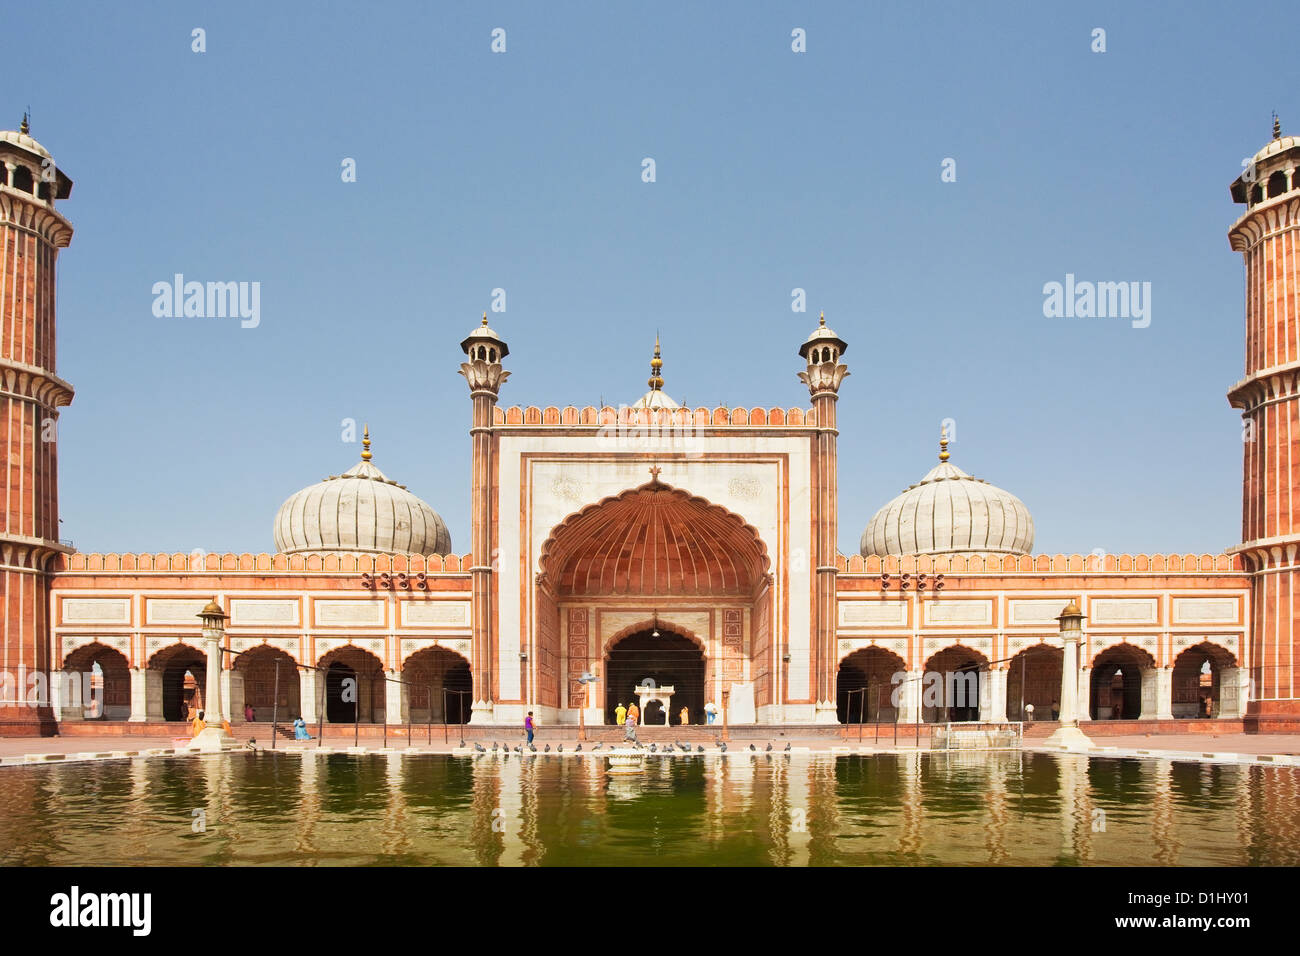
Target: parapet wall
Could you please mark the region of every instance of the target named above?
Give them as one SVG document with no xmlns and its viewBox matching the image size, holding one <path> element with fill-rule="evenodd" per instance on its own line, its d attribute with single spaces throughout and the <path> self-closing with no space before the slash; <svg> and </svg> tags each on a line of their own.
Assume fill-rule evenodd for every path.
<svg viewBox="0 0 1300 956">
<path fill-rule="evenodd" d="M 55 568 L 56 572 L 93 572 L 144 571 L 193 573 L 204 572 L 269 572 L 377 573 L 389 572 L 467 573 L 472 564 L 471 555 L 425 556 L 421 555 L 295 554 L 270 554 L 102 553 L 76 553 L 62 556 Z"/>
<path fill-rule="evenodd" d="M 1242 574 L 1246 573 L 1238 554 L 1201 554 L 1167 554 L 971 555 L 853 556 L 837 555 L 837 568 L 849 574 L 914 573 L 1050 573 L 1173 573 L 1212 572 Z"/>
<path fill-rule="evenodd" d="M 692 426 L 756 426 L 801 427 L 816 426 L 816 410 L 799 408 L 731 408 L 723 406 L 712 409 L 706 407 L 669 409 L 604 406 L 600 408 L 589 406 L 580 409 L 574 406 L 559 407 L 512 406 L 505 408 L 497 407 L 494 411 L 494 423 L 498 425 L 579 426 L 625 425 Z"/>
</svg>

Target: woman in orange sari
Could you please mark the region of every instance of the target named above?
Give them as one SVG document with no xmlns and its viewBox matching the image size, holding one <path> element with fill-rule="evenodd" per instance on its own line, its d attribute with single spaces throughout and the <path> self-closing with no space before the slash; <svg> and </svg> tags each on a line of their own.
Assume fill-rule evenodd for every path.
<svg viewBox="0 0 1300 956">
<path fill-rule="evenodd" d="M 206 728 L 206 724 L 204 720 L 204 712 L 200 711 L 194 718 L 191 723 L 192 729 L 192 736 L 196 737 Z"/>
</svg>

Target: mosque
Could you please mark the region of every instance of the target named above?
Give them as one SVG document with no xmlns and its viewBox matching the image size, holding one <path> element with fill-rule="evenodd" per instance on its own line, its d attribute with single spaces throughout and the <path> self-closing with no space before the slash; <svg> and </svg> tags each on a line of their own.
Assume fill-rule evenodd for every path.
<svg viewBox="0 0 1300 956">
<path fill-rule="evenodd" d="M 274 551 L 242 554 L 80 553 L 59 538 L 55 423 L 74 388 L 55 374 L 55 260 L 74 230 L 56 207 L 74 185 L 24 124 L 0 135 L 0 400 L 5 408 L 6 498 L 0 535 L 4 612 L 0 734 L 155 732 L 202 700 L 205 660 L 199 613 L 214 600 L 224 629 L 220 680 L 231 722 L 297 717 L 320 724 L 469 723 L 517 727 L 529 710 L 544 724 L 610 724 L 614 708 L 650 680 L 660 692 L 646 697 L 645 723 L 703 723 L 710 703 L 734 726 L 969 720 L 1050 722 L 1058 715 L 1063 655 L 1058 616 L 1074 600 L 1084 614 L 1077 715 L 1089 733 L 1207 729 L 1261 732 L 1300 729 L 1295 608 L 1299 466 L 1300 312 L 1296 241 L 1300 226 L 1300 139 L 1275 134 L 1230 189 L 1245 209 L 1228 234 L 1246 267 L 1246 370 L 1227 398 L 1244 416 L 1243 541 L 1225 554 L 1035 555 L 1033 517 L 1017 496 L 961 470 L 941 434 L 936 461 L 868 522 L 856 555 L 838 553 L 837 395 L 848 374 L 847 344 L 821 319 L 797 349 L 795 372 L 810 392 L 807 407 L 684 408 L 666 394 L 657 342 L 646 393 L 631 405 L 598 407 L 501 406 L 510 348 L 484 315 L 460 343 L 472 456 L 471 540 L 455 543 L 434 508 L 381 470 L 367 430 L 358 462 L 288 497 L 273 519 Z M 927 694 L 926 674 L 972 676 L 961 698 Z M 27 696 L 34 674 L 48 680 L 48 698 Z M 77 686 L 93 686 L 98 702 L 76 696 Z"/>
</svg>

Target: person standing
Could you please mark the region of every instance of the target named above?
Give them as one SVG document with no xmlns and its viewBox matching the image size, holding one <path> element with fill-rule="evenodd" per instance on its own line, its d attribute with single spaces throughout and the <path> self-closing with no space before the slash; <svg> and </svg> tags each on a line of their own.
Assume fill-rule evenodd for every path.
<svg viewBox="0 0 1300 956">
<path fill-rule="evenodd" d="M 716 706 L 711 700 L 705 704 L 706 723 L 712 725 L 715 721 L 717 713 Z"/>
<path fill-rule="evenodd" d="M 622 702 L 619 702 L 615 711 L 616 725 L 622 726 L 625 722 L 626 719 L 627 709 Z"/>
<path fill-rule="evenodd" d="M 680 721 L 683 726 L 689 724 L 689 712 L 687 706 L 683 706 L 680 712 Z"/>
<path fill-rule="evenodd" d="M 630 704 L 626 715 L 625 726 L 625 740 L 629 740 L 635 743 L 639 743 L 635 732 L 639 714 L 639 710 L 636 704 Z"/>
<path fill-rule="evenodd" d="M 527 740 L 527 744 L 531 746 L 533 742 L 534 738 L 535 723 L 534 721 L 533 712 L 529 711 L 526 717 L 524 724 Z"/>
</svg>

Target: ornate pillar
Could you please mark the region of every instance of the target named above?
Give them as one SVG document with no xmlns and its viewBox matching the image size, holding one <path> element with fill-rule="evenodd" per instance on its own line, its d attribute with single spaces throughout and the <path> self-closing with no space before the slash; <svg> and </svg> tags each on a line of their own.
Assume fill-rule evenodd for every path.
<svg viewBox="0 0 1300 956">
<path fill-rule="evenodd" d="M 1061 689 L 1059 701 L 1059 727 L 1044 743 L 1049 746 L 1059 746 L 1068 750 L 1086 750 L 1093 746 L 1092 741 L 1078 727 L 1079 648 L 1081 633 L 1082 614 L 1076 601 L 1072 599 L 1063 610 L 1059 618 L 1063 650 Z"/>
<path fill-rule="evenodd" d="M 500 386 L 509 376 L 500 363 L 508 353 L 508 346 L 489 328 L 485 312 L 481 325 L 460 344 L 468 359 L 459 367 L 470 388 L 472 405 L 471 556 L 472 679 L 473 683 L 471 723 L 486 723 L 492 721 L 494 658 L 492 623 L 494 611 L 493 549 L 494 535 L 493 490 L 496 474 L 494 455 L 493 417 Z"/>
<path fill-rule="evenodd" d="M 850 371 L 838 361 L 848 345 L 826 326 L 823 312 L 819 319 L 819 325 L 798 350 L 808 366 L 797 375 L 809 388 L 816 417 L 816 435 L 813 451 L 813 513 L 814 525 L 812 565 L 815 573 L 811 647 L 812 687 L 816 723 L 837 723 L 836 689 L 837 657 L 835 648 L 837 613 L 837 437 L 836 408 L 838 388 Z"/>
<path fill-rule="evenodd" d="M 218 751 L 232 748 L 234 741 L 222 726 L 222 721 L 230 718 L 222 702 L 222 645 L 225 636 L 224 623 L 227 617 L 214 598 L 198 615 L 202 622 L 202 632 L 207 657 L 204 717 L 205 729 L 193 740 L 193 745 L 203 751 Z"/>
<path fill-rule="evenodd" d="M 320 719 L 318 680 L 319 676 L 316 670 L 304 667 L 298 670 L 300 685 L 300 709 L 303 720 L 309 725 L 316 724 Z M 297 715 L 289 715 L 290 720 Z"/>
<path fill-rule="evenodd" d="M 994 666 L 985 674 L 988 691 L 987 700 L 980 700 L 980 719 L 999 723 L 1007 721 L 1007 696 L 1008 672 L 1005 667 Z"/>
<path fill-rule="evenodd" d="M 130 714 L 128 722 L 145 722 L 148 716 L 147 695 L 148 684 L 147 680 L 148 670 L 144 668 L 133 668 L 129 671 L 130 679 Z"/>
</svg>

